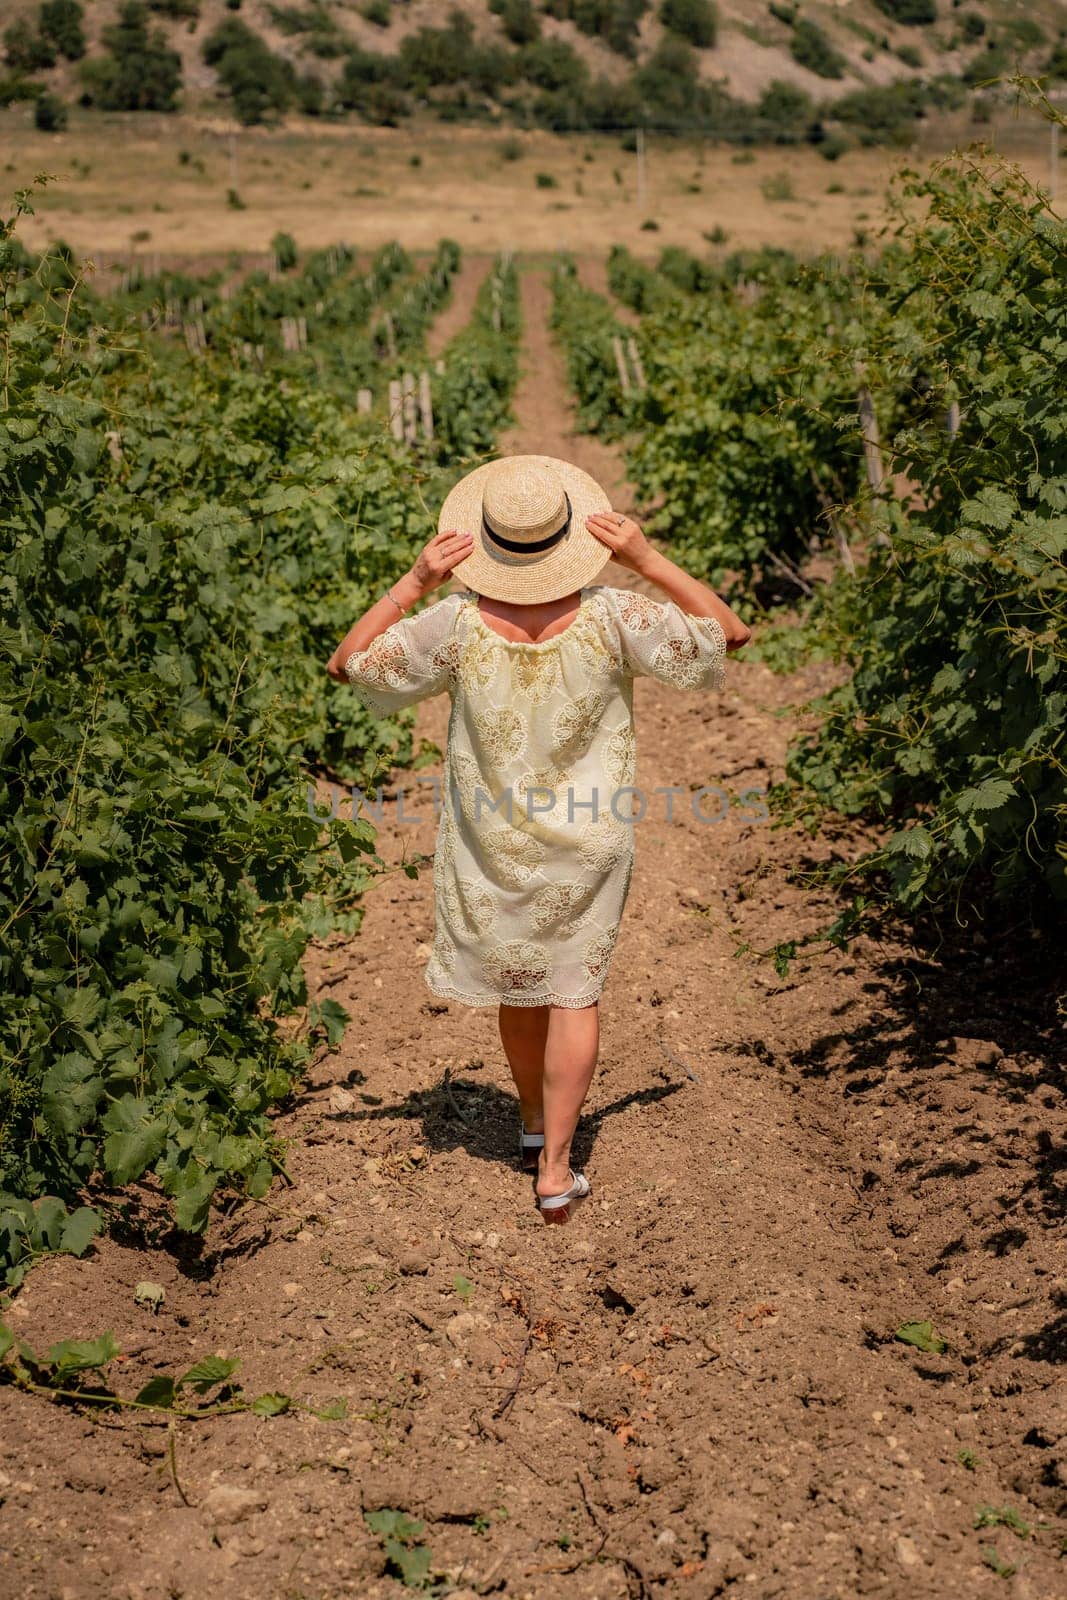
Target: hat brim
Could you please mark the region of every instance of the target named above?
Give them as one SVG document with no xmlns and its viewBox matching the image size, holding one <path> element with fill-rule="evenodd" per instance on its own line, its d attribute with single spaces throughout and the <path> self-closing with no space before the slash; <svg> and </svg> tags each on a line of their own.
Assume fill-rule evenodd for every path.
<svg viewBox="0 0 1067 1600">
<path fill-rule="evenodd" d="M 482 499 L 485 476 L 496 465 L 492 461 L 472 470 L 453 487 L 442 504 L 437 531 L 452 530 L 471 534 L 476 541 L 473 552 L 453 569 L 452 576 L 480 595 L 494 599 L 530 604 L 560 598 L 589 584 L 611 557 L 612 551 L 585 526 L 586 516 L 611 510 L 610 497 L 591 475 L 562 459 L 533 455 L 513 458 L 555 470 L 571 502 L 571 523 L 566 536 L 543 554 L 523 557 L 494 546 L 483 530 Z"/>
</svg>

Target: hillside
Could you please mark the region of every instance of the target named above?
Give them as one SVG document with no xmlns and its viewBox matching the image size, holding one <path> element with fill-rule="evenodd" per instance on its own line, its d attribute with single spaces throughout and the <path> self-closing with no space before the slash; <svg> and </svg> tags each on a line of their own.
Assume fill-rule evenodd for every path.
<svg viewBox="0 0 1067 1600">
<path fill-rule="evenodd" d="M 289 114 L 350 115 L 385 124 L 428 108 L 451 119 L 500 120 L 556 128 L 697 127 L 726 137 L 796 135 L 831 104 L 855 105 L 843 119 L 863 143 L 892 136 L 894 128 L 934 107 L 956 103 L 984 81 L 1014 69 L 1063 76 L 1067 52 L 1067 6 L 1056 0 L 884 0 L 770 0 L 464 0 L 131 0 L 6 0 L 1 103 L 35 99 L 45 89 L 64 102 L 209 114 L 220 110 L 251 123 Z"/>
</svg>

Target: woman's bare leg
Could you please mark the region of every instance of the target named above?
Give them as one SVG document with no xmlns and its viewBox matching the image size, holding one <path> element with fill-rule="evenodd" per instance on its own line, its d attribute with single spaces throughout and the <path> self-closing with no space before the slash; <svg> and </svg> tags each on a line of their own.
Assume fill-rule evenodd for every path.
<svg viewBox="0 0 1067 1600">
<path fill-rule="evenodd" d="M 541 1132 L 544 1127 L 543 1094 L 543 1078 L 546 1040 L 549 1024 L 550 1006 L 525 1007 L 502 1004 L 499 1009 L 499 1024 L 501 1039 L 518 1094 L 522 1120 L 527 1132 Z"/>
<path fill-rule="evenodd" d="M 577 1009 L 553 1006 L 549 1014 L 544 1052 L 543 1093 L 545 1146 L 541 1156 L 536 1187 L 539 1195 L 560 1194 L 570 1187 L 571 1144 L 596 1065 L 599 1041 L 599 1006 L 595 1004 Z"/>
</svg>

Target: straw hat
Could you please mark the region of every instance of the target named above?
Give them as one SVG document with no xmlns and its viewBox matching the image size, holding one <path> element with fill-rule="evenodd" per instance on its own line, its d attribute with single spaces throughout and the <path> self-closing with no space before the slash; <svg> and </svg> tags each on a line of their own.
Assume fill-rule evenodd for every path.
<svg viewBox="0 0 1067 1600">
<path fill-rule="evenodd" d="M 437 530 L 455 529 L 475 536 L 474 551 L 453 569 L 453 576 L 477 593 L 488 598 L 529 604 L 556 599 L 587 585 L 612 556 L 610 550 L 585 527 L 586 516 L 610 510 L 610 498 L 588 473 L 565 461 L 548 456 L 518 455 L 505 457 L 476 468 L 457 483 L 443 502 Z"/>
</svg>

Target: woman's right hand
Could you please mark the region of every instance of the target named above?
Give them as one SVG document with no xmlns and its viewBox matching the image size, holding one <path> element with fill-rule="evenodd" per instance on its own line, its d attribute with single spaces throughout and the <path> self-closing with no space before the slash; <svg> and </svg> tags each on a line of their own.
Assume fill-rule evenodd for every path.
<svg viewBox="0 0 1067 1600">
<path fill-rule="evenodd" d="M 455 566 L 472 554 L 474 542 L 473 536 L 453 530 L 443 530 L 430 540 L 420 553 L 412 567 L 409 575 L 418 591 L 418 597 L 423 598 L 445 581 Z"/>
<path fill-rule="evenodd" d="M 592 514 L 586 518 L 586 528 L 606 545 L 618 563 L 638 574 L 644 575 L 656 556 L 655 548 L 649 543 L 636 519 L 614 511 Z"/>
</svg>

